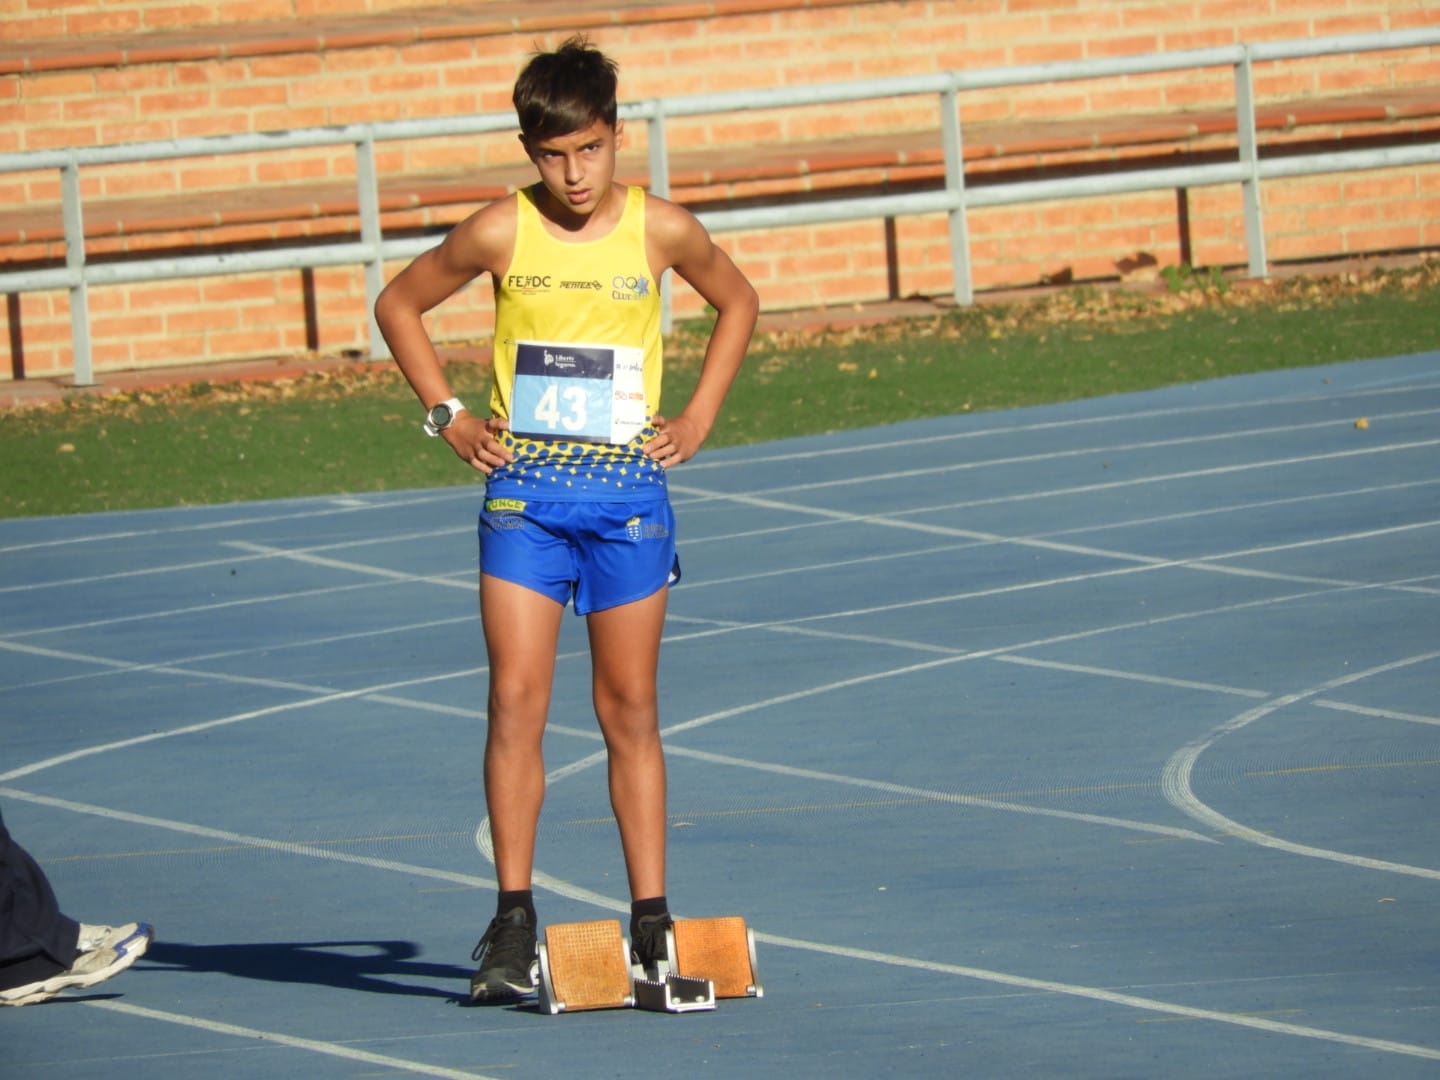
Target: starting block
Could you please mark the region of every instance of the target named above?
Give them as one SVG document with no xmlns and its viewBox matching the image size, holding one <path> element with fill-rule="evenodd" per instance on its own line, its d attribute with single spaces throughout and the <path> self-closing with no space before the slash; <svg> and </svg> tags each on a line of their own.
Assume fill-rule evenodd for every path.
<svg viewBox="0 0 1440 1080">
<path fill-rule="evenodd" d="M 674 970 L 680 977 L 703 977 L 713 982 L 715 998 L 763 997 L 763 987 L 759 978 L 754 933 L 739 916 L 718 918 L 677 920 L 669 932 L 669 951 Z"/>
<path fill-rule="evenodd" d="M 740 917 L 677 920 L 666 933 L 667 956 L 650 971 L 631 963 L 630 946 L 616 920 L 550 925 L 538 946 L 539 1008 L 549 1013 L 633 1007 L 672 1013 L 714 1010 L 717 998 L 763 997 L 758 971 L 754 934 Z"/>
<path fill-rule="evenodd" d="M 587 1010 L 631 1007 L 636 1004 L 634 980 L 630 962 L 630 949 L 617 920 L 551 925 L 545 929 L 544 940 L 537 947 L 540 972 L 539 1006 L 551 1014 Z"/>
</svg>

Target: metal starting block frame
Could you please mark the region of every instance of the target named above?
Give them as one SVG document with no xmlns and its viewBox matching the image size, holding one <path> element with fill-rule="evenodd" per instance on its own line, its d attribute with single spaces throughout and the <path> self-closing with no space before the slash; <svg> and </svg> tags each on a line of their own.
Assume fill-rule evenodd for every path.
<svg viewBox="0 0 1440 1080">
<path fill-rule="evenodd" d="M 758 971 L 754 934 L 740 917 L 677 920 L 666 936 L 667 956 L 650 971 L 631 963 L 629 943 L 616 920 L 550 925 L 537 947 L 539 971 L 539 1008 L 553 1015 L 563 1012 L 632 1007 L 672 1013 L 714 1010 L 717 998 L 763 997 Z"/>
<path fill-rule="evenodd" d="M 636 1007 L 648 1010 L 673 1013 L 714 1010 L 716 1001 L 713 981 L 704 978 L 690 977 L 664 971 L 662 965 L 657 978 L 650 978 L 636 965 L 637 974 L 634 981 Z"/>
</svg>

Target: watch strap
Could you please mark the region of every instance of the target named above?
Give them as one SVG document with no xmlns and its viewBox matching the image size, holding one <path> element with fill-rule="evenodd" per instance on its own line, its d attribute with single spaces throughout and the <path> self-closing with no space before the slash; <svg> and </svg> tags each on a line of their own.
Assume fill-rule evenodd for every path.
<svg viewBox="0 0 1440 1080">
<path fill-rule="evenodd" d="M 456 415 L 465 408 L 462 402 L 457 397 L 451 397 L 427 410 L 426 417 L 423 426 L 426 434 L 432 437 L 438 436 L 441 431 L 453 424 Z M 442 425 L 437 425 L 432 421 L 431 416 L 442 405 L 450 411 L 450 420 Z"/>
</svg>

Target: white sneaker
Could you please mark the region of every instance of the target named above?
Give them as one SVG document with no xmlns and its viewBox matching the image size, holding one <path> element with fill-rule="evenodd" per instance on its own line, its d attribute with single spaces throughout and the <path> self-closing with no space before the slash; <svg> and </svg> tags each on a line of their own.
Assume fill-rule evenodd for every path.
<svg viewBox="0 0 1440 1080">
<path fill-rule="evenodd" d="M 145 923 L 130 923 L 119 927 L 81 924 L 76 959 L 70 968 L 47 979 L 0 991 L 0 1006 L 21 1006 L 42 1002 L 71 987 L 91 987 L 124 970 L 145 952 L 154 935 L 153 927 Z"/>
<path fill-rule="evenodd" d="M 80 924 L 77 945 L 77 953 L 85 953 L 100 948 L 117 948 L 122 943 L 141 932 L 143 926 L 135 921 L 118 927 L 102 925 Z"/>
</svg>

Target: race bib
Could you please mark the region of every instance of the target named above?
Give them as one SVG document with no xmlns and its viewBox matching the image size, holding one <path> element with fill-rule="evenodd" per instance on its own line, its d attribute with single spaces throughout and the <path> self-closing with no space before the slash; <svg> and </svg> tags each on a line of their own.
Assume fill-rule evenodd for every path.
<svg viewBox="0 0 1440 1080">
<path fill-rule="evenodd" d="M 626 444 L 644 429 L 647 417 L 643 380 L 644 353 L 641 348 L 520 341 L 516 346 L 515 378 L 511 403 L 510 430 L 521 437 L 570 440 Z"/>
</svg>

